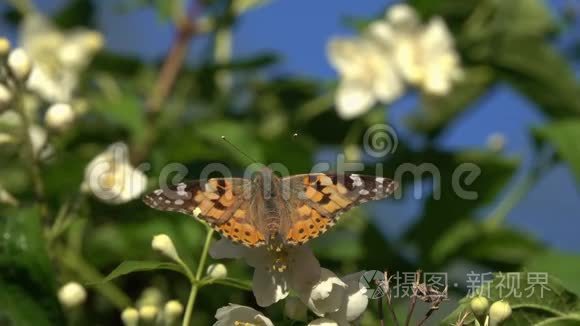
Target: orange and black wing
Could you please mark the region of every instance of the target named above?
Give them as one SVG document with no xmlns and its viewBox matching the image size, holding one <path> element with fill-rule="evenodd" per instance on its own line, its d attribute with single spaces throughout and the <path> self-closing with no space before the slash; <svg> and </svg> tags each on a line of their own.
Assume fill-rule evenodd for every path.
<svg viewBox="0 0 580 326">
<path fill-rule="evenodd" d="M 206 180 L 197 180 L 180 183 L 176 185 L 156 190 L 146 195 L 143 200 L 147 205 L 157 210 L 178 212 L 196 217 L 206 222 L 222 235 L 233 241 L 249 247 L 261 246 L 265 243 L 263 234 L 255 227 L 254 221 L 250 215 L 249 200 L 252 195 L 250 182 L 240 178 L 213 178 Z"/>
</svg>

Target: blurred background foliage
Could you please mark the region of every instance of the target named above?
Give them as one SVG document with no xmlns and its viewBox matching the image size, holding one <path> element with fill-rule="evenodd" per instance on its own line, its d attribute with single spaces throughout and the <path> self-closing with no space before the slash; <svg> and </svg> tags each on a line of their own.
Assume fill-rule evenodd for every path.
<svg viewBox="0 0 580 326">
<path fill-rule="evenodd" d="M 189 178 L 196 178 L 207 163 L 222 162 L 240 175 L 249 161 L 219 138 L 223 134 L 246 153 L 262 163 L 282 162 L 293 174 L 309 171 L 316 162 L 353 148 L 360 151 L 365 129 L 376 123 L 390 123 L 391 109 L 379 105 L 358 120 L 340 120 L 333 107 L 335 82 L 291 73 L 274 73 L 283 60 L 283 53 L 257 53 L 243 57 L 232 56 L 228 39 L 247 10 L 242 4 L 270 5 L 239 0 L 201 0 L 189 13 L 181 0 L 131 0 L 114 3 L 120 13 L 154 9 L 160 22 L 175 24 L 174 48 L 181 41 L 187 49 L 190 43 L 202 43 L 204 56 L 180 68 L 169 91 L 159 90 L 168 56 L 152 60 L 104 49 L 98 53 L 82 77 L 79 92 L 89 108 L 70 130 L 50 137 L 56 154 L 41 167 L 50 219 L 40 221 L 32 185 L 19 155 L 19 144 L 0 148 L 0 183 L 18 202 L 16 207 L 3 202 L 0 212 L 0 325 L 11 321 L 16 325 L 48 325 L 68 322 L 109 325 L 120 324 L 119 310 L 135 302 L 146 288 L 158 287 L 165 298 L 186 301 L 189 281 L 172 271 L 162 270 L 134 273 L 103 283 L 102 278 L 125 260 L 162 260 L 149 248 L 152 236 L 161 232 L 171 236 L 185 261 L 194 268 L 205 235 L 199 222 L 181 215 L 153 211 L 137 200 L 114 207 L 79 192 L 87 163 L 110 144 L 121 140 L 129 144 L 133 164 L 148 163 L 149 190 L 155 188 L 161 168 L 175 161 L 187 165 Z M 331 232 L 311 243 L 321 264 L 340 274 L 366 269 L 397 271 L 448 271 L 452 297 L 456 299 L 465 295 L 465 274 L 469 271 L 545 271 L 559 279 L 573 302 L 579 294 L 580 255 L 559 252 L 534 235 L 505 221 L 516 205 L 553 166 L 565 164 L 576 181 L 580 183 L 580 90 L 575 71 L 577 60 L 555 46 L 553 40 L 573 27 L 578 9 L 574 0 L 566 10 L 555 12 L 553 3 L 536 0 L 438 0 L 413 0 L 409 2 L 424 17 L 443 16 L 454 36 L 465 74 L 449 95 L 439 98 L 416 92 L 418 107 L 407 114 L 396 153 L 381 160 L 363 158 L 372 174 L 376 163 L 383 163 L 386 177 L 403 163 L 432 163 L 441 171 L 440 200 L 428 195 L 415 199 L 412 174 L 403 175 L 403 200 L 420 207 L 415 221 L 396 239 L 389 238 L 381 226 L 399 217 L 386 205 L 369 205 L 353 211 Z M 528 138 L 535 144 L 528 169 L 521 175 L 522 158 L 493 148 L 450 150 L 437 146 L 442 136 L 499 85 L 508 85 L 534 105 L 545 121 L 529 128 Z M 254 305 L 252 293 L 217 285 L 202 289 L 195 313 L 196 325 L 211 324 L 215 310 L 229 302 Z M 50 13 L 51 20 L 61 28 L 84 26 L 96 29 L 97 1 L 69 0 Z M 89 288 L 88 302 L 72 315 L 63 313 L 55 296 L 59 286 L 70 280 L 79 280 Z M 461 163 L 474 163 L 481 168 L 481 176 L 467 188 L 480 194 L 477 200 L 462 200 L 451 190 L 451 174 Z M 22 15 L 10 5 L 1 5 L 5 34 L 15 33 Z M 249 267 L 233 260 L 226 263 L 230 275 L 243 280 L 250 279 Z M 378 11 L 375 17 L 345 17 L 344 24 L 356 32 L 383 13 Z M 62 209 L 75 216 L 55 235 L 54 218 Z M 363 324 L 376 324 L 377 314 L 374 304 L 363 317 Z M 281 316 L 280 304 L 266 309 L 267 316 Z M 429 175 L 424 173 L 423 191 L 432 191 Z M 571 225 L 558 225 L 563 229 L 580 229 L 578 219 Z M 447 312 L 457 308 L 452 304 L 446 304 Z M 300 47 L 300 40 L 287 40 Z M 514 324 L 527 324 L 516 318 Z"/>
</svg>

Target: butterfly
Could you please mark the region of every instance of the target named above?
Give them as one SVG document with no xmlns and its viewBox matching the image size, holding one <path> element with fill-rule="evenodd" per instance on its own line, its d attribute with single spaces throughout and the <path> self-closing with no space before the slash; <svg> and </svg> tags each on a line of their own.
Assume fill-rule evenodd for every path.
<svg viewBox="0 0 580 326">
<path fill-rule="evenodd" d="M 284 246 L 301 245 L 327 232 L 338 220 L 342 213 L 364 202 L 382 199 L 394 193 L 398 186 L 396 182 L 386 178 L 355 174 L 329 174 L 321 173 L 301 174 L 280 178 L 269 169 L 265 168 L 254 174 L 251 179 L 237 178 L 214 178 L 184 182 L 162 189 L 158 189 L 145 196 L 143 200 L 149 206 L 157 210 L 178 212 L 194 216 L 206 222 L 223 236 L 232 241 L 248 247 L 257 247 L 268 245 L 268 249 Z"/>
</svg>

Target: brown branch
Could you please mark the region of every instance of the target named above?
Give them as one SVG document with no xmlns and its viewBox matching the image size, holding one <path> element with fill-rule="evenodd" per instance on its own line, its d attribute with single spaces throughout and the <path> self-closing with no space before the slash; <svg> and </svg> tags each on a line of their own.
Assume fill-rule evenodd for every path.
<svg viewBox="0 0 580 326">
<path fill-rule="evenodd" d="M 177 28 L 175 36 L 169 52 L 165 58 L 157 78 L 154 84 L 150 94 L 145 103 L 146 114 L 146 118 L 149 131 L 142 145 L 131 154 L 131 161 L 134 163 L 140 163 L 147 157 L 156 139 L 156 121 L 165 101 L 170 94 L 177 78 L 177 76 L 183 65 L 187 54 L 191 38 L 195 35 L 196 31 L 193 21 L 198 15 L 199 9 L 198 5 L 195 0 L 192 1 L 188 14 L 182 21 Z"/>
<path fill-rule="evenodd" d="M 194 33 L 194 29 L 191 21 L 188 17 L 180 25 L 176 33 L 176 36 L 171 48 L 163 64 L 157 79 L 155 83 L 151 94 L 146 103 L 148 119 L 155 119 L 160 110 L 165 100 L 169 94 L 175 82 L 178 73 L 183 65 L 187 52 L 190 40 Z"/>
</svg>

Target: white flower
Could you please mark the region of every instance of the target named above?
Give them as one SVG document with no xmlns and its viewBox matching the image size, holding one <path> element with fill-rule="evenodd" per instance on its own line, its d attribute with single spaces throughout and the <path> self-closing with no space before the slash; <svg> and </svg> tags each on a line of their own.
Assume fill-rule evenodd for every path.
<svg viewBox="0 0 580 326">
<path fill-rule="evenodd" d="M 320 280 L 314 285 L 309 292 L 302 296 L 302 299 L 313 312 L 319 316 L 323 316 L 327 313 L 338 311 L 343 303 L 343 299 L 345 295 L 347 285 L 330 270 L 323 268 L 321 270 Z"/>
<path fill-rule="evenodd" d="M 23 23 L 21 33 L 21 44 L 31 57 L 35 64 L 28 81 L 28 86 L 46 100 L 52 102 L 66 102 L 70 101 L 79 81 L 79 75 L 92 59 L 94 55 L 103 45 L 103 38 L 100 33 L 82 29 L 78 29 L 68 32 L 62 32 L 52 25 L 48 19 L 39 14 L 31 14 L 26 17 Z"/>
<path fill-rule="evenodd" d="M 58 292 L 58 299 L 65 307 L 70 308 L 77 306 L 81 304 L 85 301 L 86 297 L 86 291 L 83 286 L 78 283 L 74 282 L 69 282 L 60 288 Z"/>
<path fill-rule="evenodd" d="M 183 305 L 179 302 L 176 300 L 171 300 L 166 303 L 164 307 L 163 314 L 165 320 L 169 325 L 171 321 L 175 321 L 183 312 Z"/>
<path fill-rule="evenodd" d="M 212 277 L 210 278 L 218 279 L 227 277 L 227 270 L 226 266 L 220 263 L 216 264 L 213 264 L 209 265 L 206 271 L 207 276 Z"/>
<path fill-rule="evenodd" d="M 365 113 L 378 101 L 389 103 L 401 95 L 404 87 L 393 63 L 388 44 L 380 44 L 370 37 L 362 37 L 360 38 L 339 38 L 331 40 L 328 45 L 328 55 L 331 62 L 340 74 L 341 80 L 336 93 L 336 104 L 338 114 L 345 119 L 350 119 Z"/>
<path fill-rule="evenodd" d="M 50 106 L 47 111 L 45 115 L 45 122 L 48 127 L 57 130 L 62 130 L 68 128 L 73 122 L 75 117 L 75 113 L 69 104 L 59 103 Z"/>
<path fill-rule="evenodd" d="M 306 321 L 307 317 L 307 308 L 305 304 L 299 299 L 294 297 L 290 297 L 285 300 L 284 311 L 285 315 L 289 317 L 290 319 L 295 320 L 302 321 Z"/>
<path fill-rule="evenodd" d="M 424 27 L 420 22 L 419 17 L 413 8 L 405 4 L 399 4 L 392 7 L 386 14 L 386 18 L 371 23 L 361 36 L 353 38 L 345 38 L 330 40 L 328 47 L 328 55 L 331 63 L 338 71 L 341 79 L 336 93 L 336 105 L 338 114 L 345 119 L 353 118 L 365 113 L 377 102 L 389 103 L 401 96 L 405 88 L 404 81 L 434 95 L 446 95 L 450 90 L 453 82 L 461 78 L 462 74 L 458 55 L 454 47 L 454 41 L 442 18 L 435 17 Z"/>
<path fill-rule="evenodd" d="M 90 191 L 98 198 L 108 203 L 115 204 L 125 203 L 138 197 L 146 190 L 147 177 L 139 170 L 134 168 L 129 162 L 127 145 L 120 143 L 114 143 L 104 152 L 95 157 L 88 165 L 85 170 L 84 188 Z"/>
<path fill-rule="evenodd" d="M 302 295 L 309 292 L 312 287 L 319 281 L 321 273 L 320 264 L 308 246 L 288 247 L 283 251 L 277 252 L 274 250 L 270 251 L 263 247 L 253 248 L 249 248 L 234 244 L 228 240 L 223 238 L 214 243 L 210 249 L 210 254 L 214 259 L 233 258 L 241 258 L 245 260 L 247 264 L 255 268 L 253 278 L 253 292 L 258 305 L 265 307 L 277 302 L 287 297 L 291 289 Z M 281 259 L 287 266 L 280 272 L 273 268 Z"/>
<path fill-rule="evenodd" d="M 153 237 L 152 244 L 152 248 L 157 251 L 177 262 L 182 261 L 178 255 L 175 247 L 170 237 L 165 234 L 158 234 Z"/>
<path fill-rule="evenodd" d="M 350 274 L 343 277 L 341 279 L 347 286 L 345 295 L 343 299 L 341 307 L 338 311 L 330 313 L 327 316 L 337 321 L 342 325 L 354 321 L 359 318 L 366 309 L 368 305 L 368 297 L 366 293 L 367 289 L 361 285 L 360 280 L 364 273 L 364 271 L 356 273 Z"/>
<path fill-rule="evenodd" d="M 252 325 L 274 326 L 272 321 L 261 313 L 249 307 L 229 303 L 229 305 L 218 309 L 216 312 L 215 317 L 218 320 L 212 325 L 217 326 L 227 326 L 236 325 L 237 321 L 241 326 L 245 323 Z"/>
<path fill-rule="evenodd" d="M 121 319 L 124 325 L 127 326 L 136 326 L 138 325 L 139 317 L 139 313 L 136 309 L 132 308 L 127 308 L 122 311 L 121 315 Z"/>
<path fill-rule="evenodd" d="M 327 318 L 319 318 L 312 321 L 307 325 L 310 326 L 339 326 L 339 324 L 335 321 L 331 319 Z"/>
<path fill-rule="evenodd" d="M 422 26 L 418 20 L 418 16 L 412 7 L 404 4 L 400 4 L 392 7 L 387 14 L 387 21 L 393 28 L 394 57 L 398 68 L 402 75 L 408 83 L 421 87 L 425 92 L 436 95 L 445 95 L 451 90 L 452 82 L 460 79 L 462 72 L 459 63 L 459 57 L 454 48 L 454 41 L 443 20 L 435 16 L 426 26 Z"/>
<path fill-rule="evenodd" d="M 16 48 L 9 53 L 8 60 L 8 65 L 12 73 L 18 80 L 23 81 L 27 79 L 29 75 L 32 68 L 32 64 L 30 59 L 27 53 L 21 48 Z"/>
</svg>

